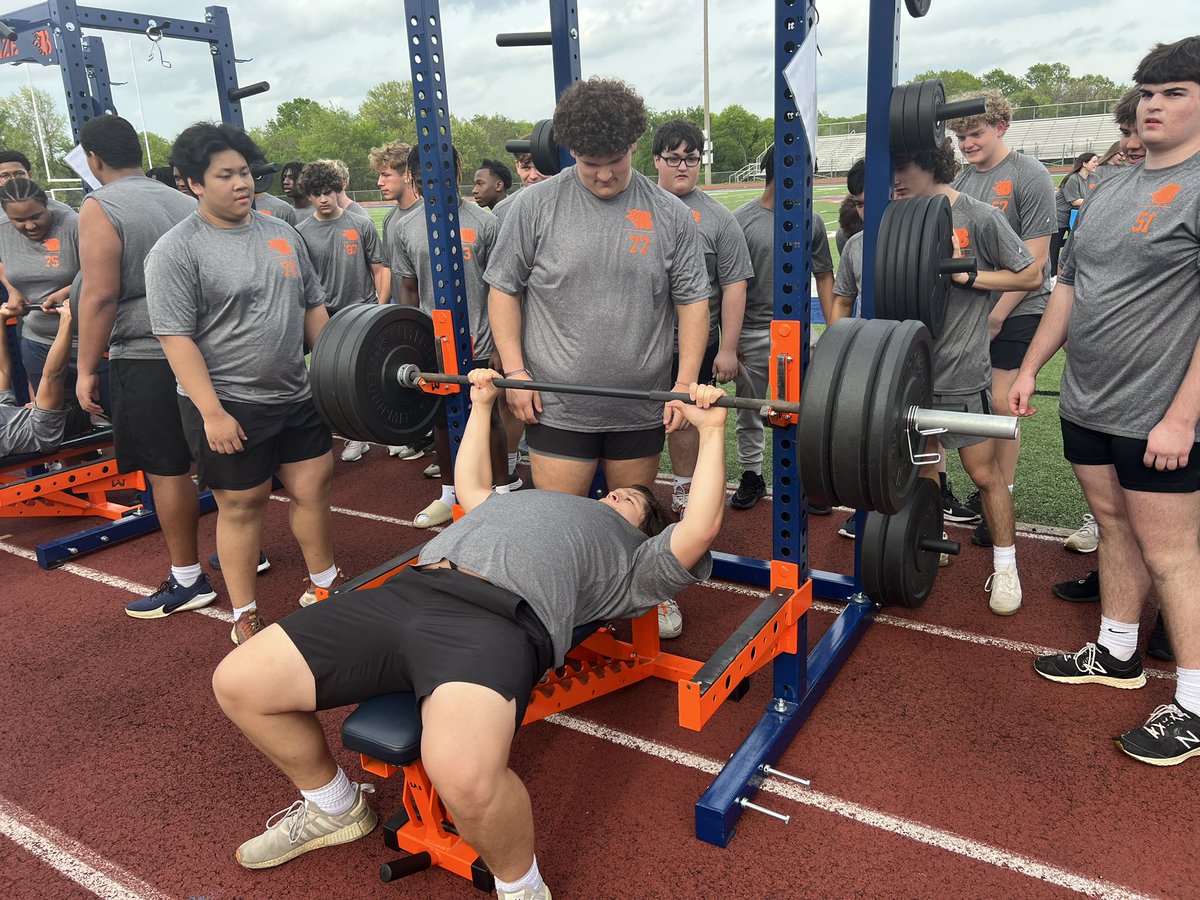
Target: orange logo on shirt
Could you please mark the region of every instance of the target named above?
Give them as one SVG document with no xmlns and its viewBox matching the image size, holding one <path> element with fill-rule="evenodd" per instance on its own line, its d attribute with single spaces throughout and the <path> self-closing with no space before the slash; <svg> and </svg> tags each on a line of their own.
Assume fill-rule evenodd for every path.
<svg viewBox="0 0 1200 900">
<path fill-rule="evenodd" d="M 696 223 L 699 223 L 701 219 L 701 213 L 697 210 L 692 210 L 692 214 Z"/>
<path fill-rule="evenodd" d="M 269 216 L 273 217 L 274 215 L 271 211 L 264 209 L 259 209 L 257 210 L 261 215 Z"/>
<path fill-rule="evenodd" d="M 294 251 L 286 239 L 276 238 L 268 241 L 269 248 L 282 255 L 291 257 Z M 285 277 L 289 279 L 298 276 L 299 271 L 297 262 L 295 258 L 286 258 L 279 261 Z"/>
<path fill-rule="evenodd" d="M 1154 192 L 1151 196 L 1152 201 L 1156 204 L 1166 205 L 1171 203 L 1181 191 L 1181 186 L 1177 184 L 1169 184 Z"/>
<path fill-rule="evenodd" d="M 60 252 L 60 240 L 57 238 L 49 238 L 42 242 L 47 251 L 54 252 Z"/>
<path fill-rule="evenodd" d="M 1013 191 L 1012 180 L 1004 180 L 996 183 L 993 189 L 998 196 L 1005 197 L 1011 196 Z"/>
<path fill-rule="evenodd" d="M 268 247 L 281 255 L 290 255 L 294 252 L 287 240 L 280 238 L 276 238 L 268 240 Z"/>
<path fill-rule="evenodd" d="M 651 215 L 648 211 L 632 209 L 627 213 L 626 218 L 636 230 L 653 230 L 653 223 Z"/>
<path fill-rule="evenodd" d="M 359 232 L 355 229 L 349 229 L 342 232 L 343 237 L 350 241 L 357 241 L 360 237 Z"/>
<path fill-rule="evenodd" d="M 969 229 L 963 228 L 956 228 L 954 231 L 954 235 L 957 240 L 957 245 L 960 250 L 965 250 L 970 247 Z"/>
</svg>

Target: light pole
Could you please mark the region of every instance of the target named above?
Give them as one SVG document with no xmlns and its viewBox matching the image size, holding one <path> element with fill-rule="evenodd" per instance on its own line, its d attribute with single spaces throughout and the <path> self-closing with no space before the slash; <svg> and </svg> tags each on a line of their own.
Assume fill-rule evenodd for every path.
<svg viewBox="0 0 1200 900">
<path fill-rule="evenodd" d="M 711 171 L 712 153 L 709 78 L 709 7 L 708 0 L 703 0 L 703 93 L 704 115 L 704 133 L 705 145 L 702 151 L 704 162 L 704 174 L 706 186 L 711 186 Z"/>
</svg>

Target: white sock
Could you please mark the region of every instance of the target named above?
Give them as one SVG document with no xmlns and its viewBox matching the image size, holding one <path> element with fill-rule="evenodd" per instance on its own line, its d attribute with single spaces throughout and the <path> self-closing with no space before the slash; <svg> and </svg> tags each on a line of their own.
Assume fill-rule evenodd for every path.
<svg viewBox="0 0 1200 900">
<path fill-rule="evenodd" d="M 1177 705 L 1194 714 L 1200 714 L 1200 669 L 1188 669 L 1177 667 L 1177 684 L 1175 699 Z"/>
<path fill-rule="evenodd" d="M 256 601 L 251 601 L 248 605 L 241 607 L 233 607 L 233 614 L 235 623 L 245 614 L 249 612 L 256 611 Z"/>
<path fill-rule="evenodd" d="M 442 485 L 441 502 L 451 507 L 456 503 L 456 496 L 454 488 L 452 485 Z"/>
<path fill-rule="evenodd" d="M 186 588 L 194 585 L 198 580 L 202 573 L 200 564 L 198 563 L 190 566 L 182 567 L 170 566 L 171 575 L 179 585 Z"/>
<path fill-rule="evenodd" d="M 535 856 L 531 867 L 527 873 L 515 882 L 509 883 L 503 881 L 497 877 L 494 879 L 497 892 L 516 893 L 526 890 L 533 892 L 540 890 L 544 884 L 538 868 L 537 861 Z"/>
<path fill-rule="evenodd" d="M 1011 566 L 1015 567 L 1016 563 L 1016 550 L 1015 545 L 1006 547 L 997 546 L 993 545 L 993 564 L 994 570 L 998 570 L 1003 567 Z"/>
<path fill-rule="evenodd" d="M 1130 623 L 1125 623 L 1102 616 L 1097 643 L 1105 648 L 1117 659 L 1123 661 L 1128 661 L 1136 651 L 1137 647 L 1139 626 L 1138 622 Z"/>
<path fill-rule="evenodd" d="M 519 455 L 519 452 L 507 453 L 507 459 L 508 471 L 510 475 L 515 472 Z"/>
<path fill-rule="evenodd" d="M 340 815 L 349 811 L 356 801 L 354 786 L 347 777 L 343 769 L 339 767 L 332 781 L 323 787 L 309 791 L 302 790 L 301 794 L 307 800 L 311 802 L 327 815 L 333 816 Z"/>
<path fill-rule="evenodd" d="M 510 493 L 510 487 L 509 483 L 493 485 L 494 492 L 498 494 L 506 494 Z"/>
<path fill-rule="evenodd" d="M 1007 487 L 1008 491 L 1010 495 L 1014 493 L 1014 484 L 1008 484 Z"/>
<path fill-rule="evenodd" d="M 320 573 L 314 574 L 309 572 L 309 577 L 312 583 L 317 586 L 323 588 L 327 588 L 332 585 L 337 575 L 337 568 L 335 563 L 328 568 Z"/>
</svg>

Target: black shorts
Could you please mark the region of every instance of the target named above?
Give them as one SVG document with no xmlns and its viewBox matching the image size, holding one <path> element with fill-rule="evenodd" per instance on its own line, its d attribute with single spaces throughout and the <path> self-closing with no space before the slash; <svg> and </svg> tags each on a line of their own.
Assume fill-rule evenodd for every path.
<svg viewBox="0 0 1200 900">
<path fill-rule="evenodd" d="M 193 460 L 181 418 L 175 377 L 166 359 L 113 359 L 109 366 L 112 402 L 111 419 L 116 459 L 121 472 L 131 472 L 140 469 L 149 474 L 163 476 L 178 476 L 190 473 Z"/>
<path fill-rule="evenodd" d="M 715 376 L 713 370 L 716 356 L 720 348 L 719 342 L 714 342 L 706 348 L 698 373 L 698 383 L 705 384 L 715 384 Z M 671 378 L 673 384 L 678 377 L 679 358 L 677 347 L 672 361 Z"/>
<path fill-rule="evenodd" d="M 319 415 L 311 399 L 284 404 L 262 404 L 222 401 L 223 408 L 238 421 L 247 436 L 241 453 L 220 454 L 210 449 L 201 414 L 189 398 L 179 396 L 178 405 L 188 442 L 198 464 L 198 473 L 202 483 L 219 490 L 249 490 L 272 478 L 283 464 L 299 462 L 319 457 L 330 451 L 332 444 L 331 430 Z"/>
<path fill-rule="evenodd" d="M 999 333 L 990 345 L 991 364 L 994 369 L 1013 370 L 1019 369 L 1025 354 L 1041 321 L 1041 315 L 1029 315 L 1010 316 L 1005 320 Z"/>
<path fill-rule="evenodd" d="M 661 455 L 665 439 L 665 427 L 661 425 L 647 429 L 603 432 L 577 432 L 539 424 L 526 425 L 526 440 L 531 452 L 540 455 L 555 458 L 591 462 L 595 462 L 601 459 L 614 460 L 638 459 Z"/>
<path fill-rule="evenodd" d="M 554 660 L 551 640 L 544 626 L 522 598 L 490 583 L 453 569 L 404 569 L 378 588 L 341 593 L 289 616 L 279 623 L 305 660 L 315 678 L 317 710 L 353 704 L 386 693 L 412 691 L 419 703 L 442 683 L 463 682 L 484 686 L 516 702 L 516 724 L 520 725 L 533 689 Z"/>
<path fill-rule="evenodd" d="M 1143 461 L 1148 441 L 1144 440 L 1111 435 L 1078 425 L 1060 417 L 1063 439 L 1063 454 L 1069 462 L 1079 465 L 1114 466 L 1120 486 L 1126 490 L 1162 493 L 1189 493 L 1200 490 L 1200 443 L 1194 444 L 1186 466 L 1174 471 L 1161 471 L 1145 466 Z"/>
</svg>

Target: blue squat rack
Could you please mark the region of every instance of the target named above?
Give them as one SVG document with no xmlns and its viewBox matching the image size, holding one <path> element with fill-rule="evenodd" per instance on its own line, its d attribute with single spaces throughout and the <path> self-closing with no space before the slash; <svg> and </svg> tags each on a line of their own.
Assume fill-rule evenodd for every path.
<svg viewBox="0 0 1200 900">
<path fill-rule="evenodd" d="M 758 723 L 695 805 L 697 838 L 726 847 L 745 806 L 756 794 L 879 610 L 862 591 L 858 539 L 853 576 L 809 569 L 807 508 L 797 466 L 796 425 L 772 430 L 774 458 L 773 561 L 714 552 L 713 577 L 775 589 L 789 566 L 801 584 L 811 579 L 814 595 L 846 603 L 840 615 L 807 654 L 807 613 L 798 620 L 797 653 L 775 657 L 773 696 Z M 797 397 L 808 361 L 814 164 L 797 105 L 782 73 L 816 23 L 816 8 L 805 0 L 777 0 L 775 39 L 775 185 L 774 326 L 796 347 L 795 356 L 780 354 L 774 345 L 779 396 Z M 405 0 L 405 10 L 427 209 L 427 221 L 438 309 L 452 312 L 459 370 L 464 372 L 472 356 L 457 223 L 457 190 L 450 147 L 451 133 L 440 10 L 437 0 Z M 897 78 L 901 0 L 870 0 L 866 208 L 862 297 L 864 316 L 873 316 L 875 243 L 890 187 L 889 102 Z M 552 28 L 547 34 L 502 36 L 501 46 L 549 45 L 553 48 L 556 97 L 580 77 L 578 20 L 574 1 L 549 0 Z M 452 451 L 460 444 L 467 410 L 465 392 L 446 396 Z M 858 512 L 858 534 L 862 532 L 864 513 Z"/>
</svg>

